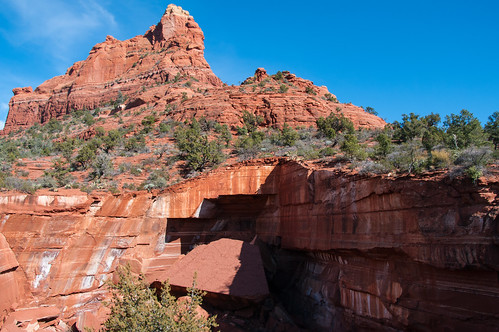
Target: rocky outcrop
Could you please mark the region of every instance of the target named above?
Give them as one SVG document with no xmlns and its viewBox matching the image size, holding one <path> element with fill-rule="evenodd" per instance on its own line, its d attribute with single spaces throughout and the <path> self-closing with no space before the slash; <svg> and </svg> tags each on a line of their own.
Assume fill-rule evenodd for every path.
<svg viewBox="0 0 499 332">
<path fill-rule="evenodd" d="M 122 42 L 108 35 L 105 41 L 94 46 L 86 60 L 73 64 L 64 75 L 49 79 L 34 90 L 30 87 L 13 89 L 14 95 L 9 103 L 9 110 L 3 134 L 29 127 L 36 123 L 44 123 L 53 118 L 59 118 L 75 110 L 90 110 L 112 104 L 116 111 L 126 109 L 146 115 L 152 112 L 181 121 L 195 117 L 203 116 L 232 126 L 240 124 L 243 110 L 264 117 L 263 125 L 281 127 L 286 123 L 294 127 L 315 125 L 315 120 L 321 116 L 327 116 L 331 113 L 342 113 L 353 121 L 356 127 L 382 128 L 385 124 L 384 120 L 350 104 L 340 104 L 334 95 L 329 93 L 326 87 L 316 87 L 313 83 L 286 72 L 278 79 L 271 78 L 262 67 L 258 69 L 253 77 L 249 78 L 240 86 L 227 86 L 213 73 L 204 57 L 204 34 L 189 12 L 170 4 L 159 22 L 144 34 Z M 172 114 L 163 114 L 167 107 Z"/>
<path fill-rule="evenodd" d="M 497 202 L 498 184 L 494 179 L 474 185 L 467 180 L 451 179 L 441 172 L 424 178 L 409 177 L 365 176 L 283 160 L 269 159 L 228 166 L 173 186 L 161 193 L 131 193 L 119 195 L 85 195 L 63 198 L 64 192 L 54 193 L 54 197 L 2 194 L 0 202 L 0 231 L 7 239 L 2 245 L 2 278 L 13 273 L 8 282 L 29 289 L 1 304 L 8 321 L 24 310 L 37 307 L 55 307 L 60 311 L 57 318 L 69 323 L 100 322 L 106 317 L 100 302 L 108 296 L 103 282 L 110 279 L 117 265 L 129 263 L 133 271 L 144 273 L 149 280 L 164 281 L 178 258 L 201 245 L 225 238 L 244 240 L 256 237 L 263 243 L 262 260 L 272 290 L 302 326 L 319 331 L 362 329 L 443 329 L 494 330 L 499 322 L 499 313 L 496 304 L 499 299 Z M 227 257 L 238 257 L 242 246 L 227 246 L 238 248 L 226 252 Z M 224 294 L 223 290 L 215 287 L 210 292 Z"/>
<path fill-rule="evenodd" d="M 43 123 L 52 118 L 56 118 L 68 113 L 73 109 L 94 109 L 118 98 L 119 93 L 133 98 L 146 88 L 162 84 L 183 77 L 196 77 L 195 87 L 207 87 L 222 86 L 221 81 L 215 76 L 204 58 L 204 34 L 189 13 L 174 5 L 170 5 L 158 24 L 152 27 L 142 36 L 138 36 L 126 41 L 120 41 L 109 35 L 104 42 L 94 46 L 86 60 L 76 63 L 68 69 L 65 75 L 52 78 L 39 86 L 33 92 L 31 88 L 17 88 L 13 90 L 14 95 L 9 104 L 9 111 L 4 131 L 6 133 L 38 123 Z M 162 97 L 168 92 L 168 86 L 162 86 Z"/>
</svg>

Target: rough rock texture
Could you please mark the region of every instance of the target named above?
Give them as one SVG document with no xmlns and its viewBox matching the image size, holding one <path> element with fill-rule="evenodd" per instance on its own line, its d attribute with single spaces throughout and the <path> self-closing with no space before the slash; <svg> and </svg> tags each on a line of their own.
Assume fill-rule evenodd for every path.
<svg viewBox="0 0 499 332">
<path fill-rule="evenodd" d="M 271 289 L 279 295 L 287 309 L 304 326 L 316 331 L 363 329 L 391 330 L 432 330 L 457 329 L 493 331 L 499 324 L 499 287 L 498 208 L 497 204 L 498 182 L 492 180 L 474 185 L 467 180 L 451 179 L 439 173 L 423 178 L 409 177 L 361 176 L 332 169 L 316 168 L 291 161 L 268 159 L 229 166 L 178 184 L 161 193 L 110 194 L 89 196 L 83 194 L 64 197 L 64 192 L 55 193 L 53 197 L 4 194 L 0 196 L 0 231 L 5 237 L 0 253 L 3 270 L 0 277 L 11 276 L 5 282 L 29 289 L 2 300 L 3 315 L 8 323 L 30 308 L 45 307 L 57 308 L 60 318 L 69 323 L 89 321 L 92 326 L 106 318 L 100 302 L 108 295 L 102 283 L 110 277 L 118 264 L 130 263 L 133 269 L 151 278 L 166 272 L 182 254 L 183 241 L 198 245 L 225 237 L 234 238 L 255 235 L 271 246 L 261 255 L 271 283 Z M 169 225 L 186 225 L 211 225 L 207 227 L 182 228 L 174 232 Z M 252 211 L 246 220 L 236 211 Z M 88 310 L 97 313 L 91 319 L 85 316 Z"/>
<path fill-rule="evenodd" d="M 93 109 L 117 97 L 119 91 L 133 100 L 143 88 L 174 80 L 176 75 L 197 78 L 196 86 L 201 87 L 222 86 L 221 81 L 215 76 L 204 58 L 204 36 L 202 31 L 189 13 L 174 5 L 170 5 L 158 24 L 152 27 L 142 36 L 138 36 L 126 41 L 120 41 L 109 35 L 103 43 L 95 45 L 85 61 L 78 62 L 68 69 L 65 75 L 52 78 L 36 88 L 34 92 L 29 88 L 17 88 L 13 90 L 14 95 L 9 104 L 9 111 L 4 131 L 5 133 L 37 123 L 43 123 L 51 119 L 68 113 L 73 109 Z M 168 86 L 163 86 L 158 97 L 163 97 L 168 91 Z"/>
<path fill-rule="evenodd" d="M 73 110 L 90 110 L 113 103 L 117 110 L 132 109 L 134 113 L 156 111 L 161 114 L 169 104 L 174 120 L 183 120 L 202 116 L 231 125 L 239 125 L 243 110 L 263 116 L 267 125 L 282 127 L 285 122 L 294 127 L 315 125 L 315 120 L 321 116 L 328 116 L 331 112 L 342 113 L 353 120 L 355 126 L 379 128 L 386 124 L 383 120 L 350 104 L 340 104 L 326 87 L 317 87 L 311 82 L 287 73 L 279 82 L 273 79 L 260 67 L 253 77 L 246 80 L 240 87 L 223 85 L 219 78 L 214 74 L 204 58 L 204 34 L 189 13 L 174 5 L 169 5 L 160 22 L 144 34 L 125 41 L 120 41 L 109 35 L 104 42 L 94 46 L 86 60 L 75 63 L 64 75 L 55 77 L 45 82 L 34 90 L 30 87 L 12 89 L 14 94 L 10 101 L 8 114 L 3 134 L 29 127 L 36 123 L 44 123 L 53 118 L 59 118 Z M 280 86 L 283 82 L 290 88 L 287 92 L 279 93 Z M 115 105 L 120 93 L 125 98 L 120 105 Z"/>
<path fill-rule="evenodd" d="M 268 296 L 269 292 L 259 248 L 255 245 L 242 241 L 224 238 L 205 245 L 198 246 L 171 266 L 169 270 L 161 276 L 160 281 L 168 280 L 172 286 L 187 288 L 192 286 L 193 278 L 196 273 L 196 286 L 205 291 L 217 295 L 224 295 L 235 301 L 259 302 Z"/>
</svg>

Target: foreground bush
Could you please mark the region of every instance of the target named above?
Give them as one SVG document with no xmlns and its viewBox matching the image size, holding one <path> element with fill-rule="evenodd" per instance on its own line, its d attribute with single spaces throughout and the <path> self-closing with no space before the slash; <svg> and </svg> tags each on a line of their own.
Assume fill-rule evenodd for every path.
<svg viewBox="0 0 499 332">
<path fill-rule="evenodd" d="M 195 278 L 192 288 L 188 288 L 189 300 L 179 303 L 170 293 L 170 287 L 168 283 L 163 284 L 160 301 L 152 289 L 148 288 L 142 277 L 135 277 L 130 271 L 129 267 L 118 268 L 119 280 L 117 284 L 108 283 L 112 293 L 112 299 L 110 304 L 111 312 L 105 323 L 104 331 L 111 331 L 115 332 L 122 331 L 177 331 L 181 332 L 210 331 L 212 327 L 216 327 L 215 317 L 205 318 L 197 313 L 196 309 L 202 302 L 203 293 L 195 287 Z"/>
</svg>

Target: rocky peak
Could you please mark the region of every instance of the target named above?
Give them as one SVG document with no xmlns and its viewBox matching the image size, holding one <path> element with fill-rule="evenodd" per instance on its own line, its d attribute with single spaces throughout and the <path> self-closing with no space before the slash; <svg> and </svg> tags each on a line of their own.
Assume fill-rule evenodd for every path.
<svg viewBox="0 0 499 332">
<path fill-rule="evenodd" d="M 150 28 L 145 34 L 122 41 L 110 36 L 92 48 L 87 58 L 72 65 L 65 74 L 51 79 L 38 86 L 33 93 L 30 88 L 16 88 L 9 104 L 9 111 L 3 134 L 29 127 L 36 123 L 44 123 L 53 118 L 60 118 L 74 110 L 106 108 L 121 96 L 125 96 L 126 103 L 120 106 L 141 114 L 143 109 L 159 113 L 171 106 L 174 110 L 167 115 L 178 122 L 201 116 L 232 126 L 239 124 L 243 111 L 250 111 L 265 119 L 264 126 L 282 127 L 284 123 L 295 127 L 315 125 L 317 118 L 327 116 L 332 112 L 339 112 L 351 119 L 356 127 L 383 128 L 385 123 L 382 119 L 366 113 L 359 107 L 339 103 L 334 95 L 325 87 L 317 87 L 311 81 L 300 78 L 284 70 L 280 75 L 269 76 L 264 68 L 258 68 L 253 76 L 237 87 L 224 86 L 220 79 L 214 74 L 204 57 L 204 34 L 190 13 L 175 5 L 169 5 L 158 23 Z"/>
<path fill-rule="evenodd" d="M 269 76 L 264 68 L 257 68 L 256 72 L 255 70 L 254 78 L 255 82 L 260 82 L 262 81 Z"/>
<path fill-rule="evenodd" d="M 157 48 L 170 47 L 178 47 L 189 50 L 192 49 L 204 50 L 204 35 L 198 24 L 195 22 L 193 17 L 189 15 L 189 12 L 176 5 L 170 4 L 167 8 L 159 23 L 149 29 L 144 36 Z"/>
</svg>

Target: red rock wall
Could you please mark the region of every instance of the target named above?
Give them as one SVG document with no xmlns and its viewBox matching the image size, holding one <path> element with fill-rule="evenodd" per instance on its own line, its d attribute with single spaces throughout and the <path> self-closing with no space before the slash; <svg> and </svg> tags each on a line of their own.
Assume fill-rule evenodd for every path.
<svg viewBox="0 0 499 332">
<path fill-rule="evenodd" d="M 60 317 L 72 321 L 89 311 L 102 310 L 101 304 L 107 293 L 103 283 L 110 278 L 118 263 L 130 263 L 134 272 L 142 272 L 149 276 L 157 275 L 173 264 L 182 252 L 179 243 L 165 243 L 167 217 L 180 218 L 195 216 L 204 198 L 215 198 L 221 195 L 257 193 L 277 163 L 276 159 L 264 162 L 250 163 L 218 169 L 207 175 L 177 185 L 158 195 L 146 193 L 129 193 L 116 196 L 108 194 L 89 196 L 81 192 L 73 191 L 34 195 L 8 193 L 0 195 L 0 285 L 9 289 L 8 296 L 0 299 L 0 325 L 7 312 L 17 310 L 12 316 L 26 308 L 49 306 L 58 307 Z M 28 297 L 31 292 L 35 298 Z M 25 287 L 27 292 L 19 290 Z"/>
<path fill-rule="evenodd" d="M 8 193 L 0 194 L 0 232 L 6 239 L 0 245 L 0 283 L 14 289 L 0 305 L 0 322 L 7 312 L 16 311 L 11 318 L 30 307 L 50 306 L 65 320 L 84 320 L 85 311 L 94 311 L 103 319 L 101 301 L 107 297 L 103 282 L 109 279 L 118 264 L 130 263 L 134 271 L 157 277 L 169 268 L 182 252 L 180 242 L 165 243 L 168 218 L 190 218 L 191 223 L 201 214 L 207 199 L 214 199 L 221 195 L 245 195 L 264 194 L 268 197 L 256 224 L 256 233 L 266 242 L 274 245 L 274 266 L 267 266 L 273 274 L 274 290 L 281 295 L 289 310 L 307 326 L 324 331 L 361 328 L 428 329 L 460 328 L 491 330 L 499 321 L 498 303 L 499 299 L 498 267 L 497 182 L 474 186 L 470 182 L 448 179 L 443 176 L 416 178 L 363 177 L 326 169 L 314 169 L 296 162 L 269 159 L 225 167 L 176 185 L 161 193 L 139 193 L 90 195 L 74 192 L 31 195 Z"/>
<path fill-rule="evenodd" d="M 281 289 L 291 311 L 302 318 L 302 323 L 324 331 L 358 328 L 435 329 L 494 330 L 499 322 L 499 282 L 496 275 L 499 270 L 498 224 L 496 219 L 498 212 L 496 196 L 499 188 L 496 183 L 481 187 L 475 186 L 468 180 L 451 180 L 442 176 L 424 179 L 412 177 L 399 178 L 369 177 L 342 174 L 333 170 L 312 170 L 295 163 L 287 163 L 278 168 L 273 186 L 276 190 L 275 206 L 258 220 L 258 233 L 268 242 L 280 245 L 275 286 Z"/>
</svg>

